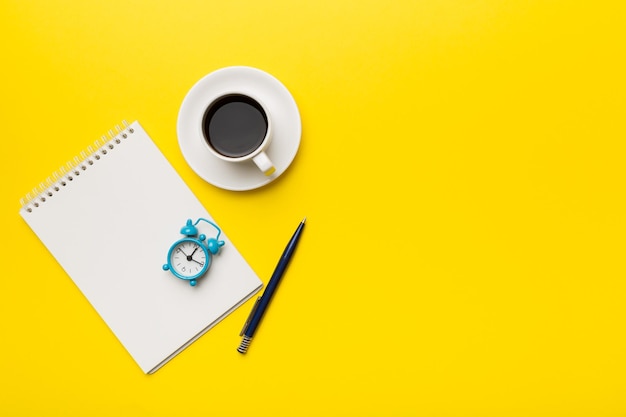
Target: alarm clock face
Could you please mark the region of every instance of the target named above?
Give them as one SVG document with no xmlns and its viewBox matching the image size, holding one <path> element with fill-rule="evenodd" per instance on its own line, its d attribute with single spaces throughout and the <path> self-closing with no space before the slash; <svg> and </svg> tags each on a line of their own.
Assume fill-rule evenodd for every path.
<svg viewBox="0 0 626 417">
<path fill-rule="evenodd" d="M 207 248 L 197 240 L 190 238 L 184 238 L 175 243 L 170 249 L 168 256 L 168 261 L 171 272 L 179 278 L 189 280 L 194 280 L 204 274 L 207 270 L 210 264 L 211 258 Z"/>
</svg>

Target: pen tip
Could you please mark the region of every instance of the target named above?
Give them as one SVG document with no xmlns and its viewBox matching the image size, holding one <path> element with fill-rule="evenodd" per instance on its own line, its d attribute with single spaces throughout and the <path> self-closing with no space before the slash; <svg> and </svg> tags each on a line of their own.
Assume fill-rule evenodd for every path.
<svg viewBox="0 0 626 417">
<path fill-rule="evenodd" d="M 304 217 L 304 220 L 303 218 L 302 223 L 305 223 L 306 219 L 306 217 Z"/>
</svg>

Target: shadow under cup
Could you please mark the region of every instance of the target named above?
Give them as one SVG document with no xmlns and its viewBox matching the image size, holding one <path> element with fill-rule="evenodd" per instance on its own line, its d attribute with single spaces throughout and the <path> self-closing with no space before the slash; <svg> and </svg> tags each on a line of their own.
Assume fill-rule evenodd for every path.
<svg viewBox="0 0 626 417">
<path fill-rule="evenodd" d="M 241 94 L 229 94 L 219 98 L 209 105 L 203 117 L 202 128 L 205 141 L 214 152 L 224 157 L 237 160 L 251 154 L 264 144 L 268 131 L 268 116 L 260 104 L 251 97 Z"/>
</svg>

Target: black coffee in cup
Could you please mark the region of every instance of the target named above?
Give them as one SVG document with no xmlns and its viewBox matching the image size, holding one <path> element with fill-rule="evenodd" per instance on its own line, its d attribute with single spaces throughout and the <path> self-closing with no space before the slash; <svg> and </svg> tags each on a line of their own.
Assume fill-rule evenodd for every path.
<svg viewBox="0 0 626 417">
<path fill-rule="evenodd" d="M 239 158 L 250 154 L 261 146 L 267 134 L 268 126 L 268 121 L 266 113 L 258 102 L 250 97 L 240 94 L 231 94 L 222 97 L 213 102 L 206 111 L 203 118 L 202 127 L 205 139 L 211 148 L 221 155 L 231 158 Z"/>
</svg>

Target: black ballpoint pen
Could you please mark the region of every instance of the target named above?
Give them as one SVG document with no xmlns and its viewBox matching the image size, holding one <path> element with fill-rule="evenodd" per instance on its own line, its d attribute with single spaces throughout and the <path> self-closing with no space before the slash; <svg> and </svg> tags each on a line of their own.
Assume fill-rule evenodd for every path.
<svg viewBox="0 0 626 417">
<path fill-rule="evenodd" d="M 305 224 L 306 217 L 299 225 L 286 247 L 276 267 L 262 296 L 258 298 L 249 317 L 240 334 L 243 338 L 240 345 L 237 350 L 243 354 L 247 351 L 255 332 L 258 327 L 271 300 L 294 252 Z"/>
</svg>

